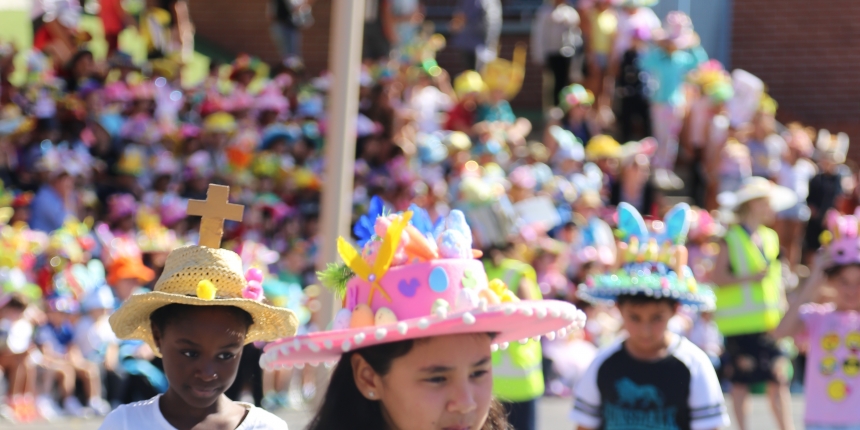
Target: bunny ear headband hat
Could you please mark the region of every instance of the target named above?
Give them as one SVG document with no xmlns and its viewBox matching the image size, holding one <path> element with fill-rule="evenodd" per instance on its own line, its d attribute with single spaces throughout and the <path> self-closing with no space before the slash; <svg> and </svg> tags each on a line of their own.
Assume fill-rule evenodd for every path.
<svg viewBox="0 0 860 430">
<path fill-rule="evenodd" d="M 618 253 L 617 269 L 608 273 L 588 278 L 585 285 L 580 286 L 579 295 L 586 300 L 594 302 L 614 302 L 619 295 L 643 295 L 659 298 L 670 298 L 693 308 L 712 308 L 715 300 L 712 290 L 698 284 L 687 262 L 688 253 L 685 244 L 691 218 L 691 207 L 683 203 L 677 205 L 667 213 L 663 221 L 654 221 L 650 229 L 637 210 L 626 202 L 618 205 L 618 235 L 622 241 Z"/>
<path fill-rule="evenodd" d="M 168 256 L 163 273 L 156 283 L 154 291 L 132 296 L 108 319 L 118 338 L 144 340 L 158 354 L 151 330 L 150 315 L 156 310 L 171 303 L 196 306 L 235 306 L 249 313 L 254 318 L 245 339 L 245 344 L 257 341 L 271 341 L 295 334 L 298 324 L 297 317 L 292 311 L 263 303 L 262 272 L 258 269 L 251 269 L 244 273 L 241 257 L 234 252 L 220 248 L 222 228 L 225 219 L 241 221 L 244 207 L 228 203 L 229 187 L 210 184 L 206 201 L 188 201 L 188 214 L 202 216 L 199 246 L 191 245 L 174 249 Z"/>
<path fill-rule="evenodd" d="M 370 213 L 359 220 L 356 229 L 364 244 L 359 251 L 343 238 L 338 238 L 338 250 L 344 263 L 331 265 L 319 275 L 322 283 L 343 297 L 343 308 L 337 314 L 330 330 L 295 337 L 267 345 L 260 365 L 267 369 L 334 362 L 344 353 L 363 347 L 412 339 L 467 333 L 495 333 L 494 348 L 506 348 L 509 342 L 526 340 L 543 335 L 553 338 L 584 326 L 585 315 L 570 303 L 550 300 L 522 301 L 500 281 L 488 279 L 482 263 L 472 249 L 472 234 L 462 212 L 456 210 L 433 224 L 424 210 L 414 206 L 404 213 L 386 214 L 378 204 L 373 204 Z"/>
</svg>

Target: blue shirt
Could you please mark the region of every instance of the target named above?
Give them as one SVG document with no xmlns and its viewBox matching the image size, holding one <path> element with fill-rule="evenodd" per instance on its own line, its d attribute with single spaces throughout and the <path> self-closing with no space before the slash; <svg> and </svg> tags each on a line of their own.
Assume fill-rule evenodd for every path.
<svg viewBox="0 0 860 430">
<path fill-rule="evenodd" d="M 500 33 L 502 21 L 501 4 L 500 0 L 459 0 L 457 5 L 456 12 L 463 13 L 465 20 L 465 26 L 452 37 L 452 47 L 463 50 L 474 50 L 480 46 L 486 46 L 497 41 Z"/>
<path fill-rule="evenodd" d="M 63 199 L 60 196 L 53 188 L 47 185 L 43 185 L 36 194 L 31 204 L 31 214 L 29 222 L 31 229 L 46 232 L 51 232 L 62 227 L 63 223 L 70 214 L 66 209 Z"/>
<path fill-rule="evenodd" d="M 687 74 L 698 66 L 701 57 L 686 51 L 676 51 L 670 54 L 661 48 L 651 47 L 640 59 L 640 66 L 644 72 L 648 73 L 651 81 L 654 86 L 651 96 L 651 102 L 676 106 L 681 105 L 686 101 L 682 90 Z"/>
<path fill-rule="evenodd" d="M 503 100 L 495 105 L 483 105 L 479 106 L 476 117 L 477 122 L 481 122 L 485 121 L 490 122 L 502 122 L 512 124 L 517 120 L 508 101 Z"/>
</svg>

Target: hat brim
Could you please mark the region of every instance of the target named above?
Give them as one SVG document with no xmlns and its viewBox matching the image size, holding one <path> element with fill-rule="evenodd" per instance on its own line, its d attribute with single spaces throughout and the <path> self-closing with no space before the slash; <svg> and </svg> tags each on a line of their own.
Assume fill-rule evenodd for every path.
<svg viewBox="0 0 860 430">
<path fill-rule="evenodd" d="M 757 194 L 749 194 L 741 197 L 738 192 L 730 192 L 720 194 L 729 198 L 729 204 L 724 205 L 727 209 L 731 209 L 735 210 L 745 203 L 760 198 L 768 198 L 772 209 L 778 213 L 793 207 L 797 204 L 797 194 L 789 188 L 777 185 L 773 185 L 767 193 Z M 718 200 L 726 201 L 726 198 L 718 196 Z"/>
<path fill-rule="evenodd" d="M 248 299 L 235 299 L 231 298 L 207 300 L 192 296 L 180 295 L 156 291 L 131 296 L 109 319 L 110 324 L 118 339 L 135 339 L 144 341 L 152 348 L 156 355 L 160 356 L 152 335 L 150 317 L 155 310 L 170 304 L 179 304 L 195 306 L 233 306 L 248 312 L 252 317 L 254 322 L 248 329 L 245 340 L 246 344 L 258 341 L 272 341 L 295 335 L 298 327 L 298 319 L 293 311 L 288 309 L 276 307 Z"/>
<path fill-rule="evenodd" d="M 703 310 L 713 309 L 714 305 L 714 299 L 707 295 L 699 293 L 674 291 L 666 292 L 643 286 L 605 287 L 598 285 L 591 288 L 580 288 L 577 295 L 582 299 L 591 303 L 613 305 L 619 295 L 642 295 L 657 298 L 655 299 L 665 298 L 677 300 L 680 304 L 694 309 Z"/>
<path fill-rule="evenodd" d="M 443 318 L 437 315 L 405 320 L 393 324 L 313 333 L 295 337 L 267 346 L 260 362 L 261 366 L 268 369 L 309 363 L 313 365 L 337 361 L 341 355 L 351 350 L 407 340 L 449 335 L 476 333 L 496 333 L 492 343 L 499 346 L 511 342 L 525 340 L 543 335 L 554 338 L 584 325 L 585 315 L 570 303 L 552 300 L 539 300 L 504 303 L 488 307 L 486 311 L 476 310 L 451 312 Z"/>
</svg>

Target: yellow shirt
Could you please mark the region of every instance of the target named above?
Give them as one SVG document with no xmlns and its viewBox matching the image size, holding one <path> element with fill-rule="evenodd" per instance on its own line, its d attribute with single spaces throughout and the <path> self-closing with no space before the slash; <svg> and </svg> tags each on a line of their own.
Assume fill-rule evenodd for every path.
<svg viewBox="0 0 860 430">
<path fill-rule="evenodd" d="M 612 45 L 612 40 L 617 30 L 618 23 L 617 18 L 612 10 L 608 9 L 602 12 L 592 9 L 589 13 L 589 19 L 592 24 L 591 45 L 595 53 L 608 55 Z"/>
</svg>

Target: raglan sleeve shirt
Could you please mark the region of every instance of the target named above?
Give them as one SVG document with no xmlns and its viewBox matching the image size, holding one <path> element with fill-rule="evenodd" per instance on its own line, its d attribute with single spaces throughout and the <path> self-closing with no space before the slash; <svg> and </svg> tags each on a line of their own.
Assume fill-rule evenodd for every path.
<svg viewBox="0 0 860 430">
<path fill-rule="evenodd" d="M 720 384 L 712 364 L 706 354 L 700 349 L 690 343 L 689 346 L 692 351 L 691 355 L 693 360 L 687 365 L 690 370 L 690 392 L 689 397 L 690 419 L 690 428 L 694 430 L 708 430 L 726 427 L 731 423 L 729 417 Z"/>
<path fill-rule="evenodd" d="M 621 347 L 621 341 L 618 342 L 600 352 L 592 362 L 575 388 L 574 395 L 575 400 L 573 409 L 570 414 L 570 419 L 578 425 L 582 427 L 594 429 L 600 428 L 602 424 L 602 413 L 601 409 L 602 403 L 600 390 L 598 386 L 598 374 L 606 359 L 618 351 Z"/>
</svg>

